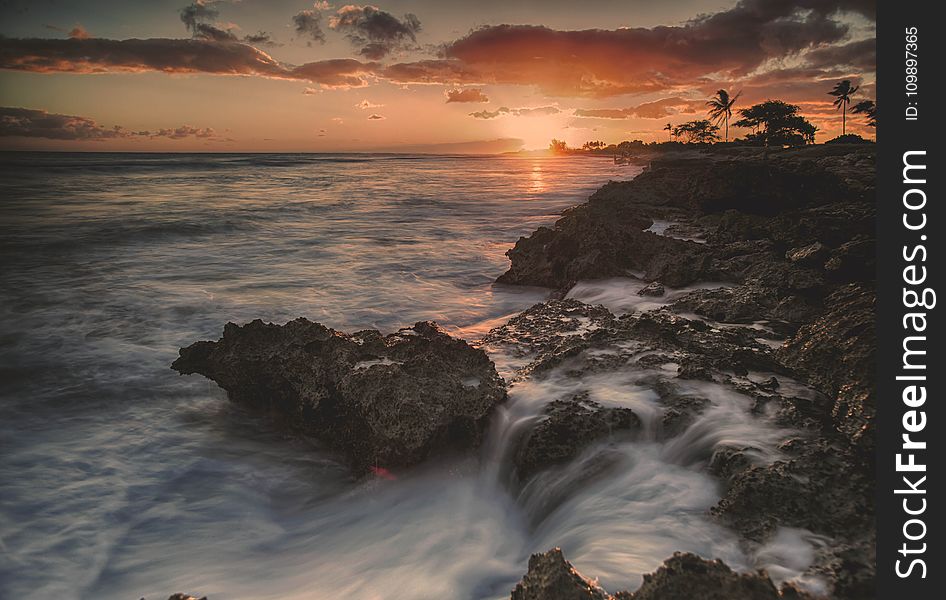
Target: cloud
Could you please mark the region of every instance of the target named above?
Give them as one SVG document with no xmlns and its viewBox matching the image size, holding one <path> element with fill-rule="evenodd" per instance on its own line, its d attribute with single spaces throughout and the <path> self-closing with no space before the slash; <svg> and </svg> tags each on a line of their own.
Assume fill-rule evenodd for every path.
<svg viewBox="0 0 946 600">
<path fill-rule="evenodd" d="M 749 74 L 773 58 L 783 58 L 841 42 L 849 34 L 849 26 L 838 18 L 838 11 L 852 11 L 872 16 L 874 3 L 867 1 L 841 0 L 742 0 L 733 9 L 695 19 L 680 26 L 602 30 L 560 31 L 541 26 L 501 25 L 483 27 L 445 46 L 441 60 L 395 65 L 388 70 L 391 79 L 449 83 L 488 83 L 533 85 L 552 96 L 602 97 L 667 90 L 687 86 L 706 78 L 734 79 Z"/>
<path fill-rule="evenodd" d="M 354 106 L 358 108 L 364 110 L 383 107 L 385 104 L 376 104 L 371 102 L 365 99 Z"/>
<path fill-rule="evenodd" d="M 329 20 L 329 27 L 345 35 L 353 45 L 360 47 L 359 54 L 370 60 L 379 60 L 396 50 L 404 48 L 416 42 L 416 35 L 421 29 L 420 20 L 413 14 L 406 14 L 402 20 L 374 6 L 346 5 L 339 9 Z"/>
<path fill-rule="evenodd" d="M 415 45 L 420 25 L 415 16 L 399 19 L 375 7 L 350 5 L 337 9 L 328 26 L 346 35 L 367 59 L 330 59 L 294 66 L 281 63 L 262 50 L 236 38 L 233 29 L 199 28 L 218 15 L 210 1 L 195 2 L 181 11 L 181 18 L 195 39 L 157 39 L 137 40 L 73 39 L 65 40 L 0 38 L 0 68 L 29 71 L 86 73 L 151 71 L 245 75 L 302 80 L 337 89 L 364 87 L 374 79 L 399 84 L 435 84 L 456 87 L 499 84 L 532 86 L 550 96 L 599 98 L 657 92 L 670 96 L 693 90 L 710 93 L 719 87 L 762 86 L 765 77 L 775 80 L 805 71 L 818 80 L 839 76 L 872 75 L 874 56 L 871 40 L 852 40 L 847 14 L 853 12 L 872 18 L 875 4 L 869 0 L 742 0 L 729 10 L 696 18 L 681 25 L 605 30 L 560 31 L 541 26 L 501 25 L 482 27 L 443 47 L 439 58 L 389 64 L 377 62 L 395 50 Z"/>
<path fill-rule="evenodd" d="M 190 137 L 201 138 L 214 138 L 218 135 L 213 128 L 201 128 L 185 125 L 175 128 L 161 129 L 154 131 L 130 131 L 121 126 L 106 127 L 87 117 L 50 113 L 44 110 L 10 107 L 0 107 L 0 137 L 24 137 L 76 141 L 101 141 L 110 139 L 144 137 L 152 138 L 163 137 L 176 140 Z"/>
<path fill-rule="evenodd" d="M 354 59 L 331 59 L 304 64 L 289 70 L 281 76 L 288 78 L 307 80 L 318 83 L 327 89 L 348 89 L 368 86 L 367 77 L 375 72 L 377 65 L 370 63 L 363 63 Z"/>
<path fill-rule="evenodd" d="M 512 116 L 535 116 L 557 114 L 562 111 L 556 106 L 544 106 L 533 108 L 515 108 L 501 107 L 494 111 L 482 111 L 470 113 L 470 116 L 479 119 L 492 119 L 507 115 Z"/>
<path fill-rule="evenodd" d="M 384 120 L 387 118 L 382 115 L 378 114 L 371 114 L 368 118 L 368 120 Z"/>
<path fill-rule="evenodd" d="M 350 59 L 334 59 L 309 63 L 294 67 L 287 67 L 255 47 L 239 42 L 220 42 L 198 39 L 148 39 L 110 40 L 97 38 L 60 40 L 52 39 L 20 39 L 0 38 L 0 69 L 42 72 L 94 73 L 159 71 L 167 73 L 201 73 L 233 75 L 252 75 L 273 78 L 301 80 L 319 84 L 332 90 L 367 86 L 366 77 L 377 71 L 378 65 Z"/>
<path fill-rule="evenodd" d="M 671 97 L 649 102 L 626 108 L 580 109 L 575 110 L 574 116 L 587 118 L 624 119 L 635 117 L 649 119 L 658 119 L 681 113 L 686 113 L 690 114 L 706 110 L 706 100 L 692 100 L 676 97 Z"/>
<path fill-rule="evenodd" d="M 445 91 L 446 103 L 485 103 L 489 102 L 489 98 L 478 88 L 468 88 L 464 89 L 456 88 Z"/>
<path fill-rule="evenodd" d="M 206 0 L 195 0 L 193 3 L 180 10 L 179 15 L 181 20 L 194 38 L 215 41 L 235 41 L 239 38 L 231 30 L 236 27 L 231 25 L 229 29 L 224 29 L 210 23 L 219 16 L 219 11 L 212 7 L 215 2 Z"/>
<path fill-rule="evenodd" d="M 279 45 L 270 34 L 264 31 L 260 31 L 255 34 L 248 34 L 243 37 L 243 41 L 254 46 L 275 46 Z"/>
<path fill-rule="evenodd" d="M 315 41 L 324 44 L 326 40 L 324 32 L 321 27 L 322 16 L 319 11 L 309 9 L 301 11 L 292 17 L 292 21 L 297 34 L 302 37 L 308 38 L 310 46 L 312 41 Z"/>
<path fill-rule="evenodd" d="M 309 87 L 305 87 L 302 92 L 305 95 L 314 95 L 320 93 L 320 90 L 315 88 Z"/>
<path fill-rule="evenodd" d="M 827 68 L 842 65 L 854 67 L 859 69 L 872 70 L 876 67 L 876 39 L 870 38 L 839 45 L 823 47 L 808 52 L 804 57 L 808 65 L 818 68 Z"/>
</svg>

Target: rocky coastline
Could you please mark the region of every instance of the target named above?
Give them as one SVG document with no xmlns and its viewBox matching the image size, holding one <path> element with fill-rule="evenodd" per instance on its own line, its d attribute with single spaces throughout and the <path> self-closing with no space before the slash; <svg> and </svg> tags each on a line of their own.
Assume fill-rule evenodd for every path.
<svg viewBox="0 0 946 600">
<path fill-rule="evenodd" d="M 518 240 L 508 254 L 511 268 L 497 279 L 500 284 L 540 286 L 555 290 L 552 299 L 527 309 L 480 340 L 465 343 L 427 321 L 388 335 L 372 330 L 346 334 L 301 318 L 281 326 L 255 321 L 243 326 L 227 324 L 222 339 L 184 347 L 172 367 L 182 374 L 198 373 L 215 381 L 230 397 L 321 441 L 360 474 L 396 470 L 478 448 L 510 385 L 555 374 L 578 379 L 596 374 L 631 373 L 658 396 L 656 420 L 629 408 L 606 407 L 581 393 L 549 400 L 540 419 L 517 438 L 508 467 L 510 488 L 544 487 L 543 476 L 580 457 L 590 461 L 583 477 L 608 477 L 607 452 L 589 455 L 587 449 L 644 435 L 685 444 L 687 433 L 713 403 L 694 384 L 714 386 L 750 400 L 749 411 L 792 433 L 779 444 L 776 459 L 761 460 L 758 447 L 718 444 L 709 451 L 681 454 L 681 461 L 712 474 L 721 483 L 722 497 L 711 510 L 711 517 L 738 534 L 747 550 L 769 542 L 781 526 L 804 529 L 825 539 L 808 571 L 827 583 L 820 591 L 772 581 L 766 572 L 738 573 L 714 557 L 680 553 L 671 557 L 636 590 L 608 593 L 572 567 L 559 548 L 533 555 L 512 599 L 828 598 L 844 600 L 871 597 L 874 571 L 873 443 L 874 407 L 872 372 L 874 345 L 874 146 L 820 147 L 736 156 L 724 153 L 682 158 L 660 157 L 632 181 L 608 183 L 553 224 Z M 576 282 L 617 277 L 639 280 L 641 297 L 662 298 L 671 290 L 687 289 L 655 309 L 622 314 L 569 297 Z M 504 382 L 491 359 L 514 356 L 516 366 Z"/>
</svg>

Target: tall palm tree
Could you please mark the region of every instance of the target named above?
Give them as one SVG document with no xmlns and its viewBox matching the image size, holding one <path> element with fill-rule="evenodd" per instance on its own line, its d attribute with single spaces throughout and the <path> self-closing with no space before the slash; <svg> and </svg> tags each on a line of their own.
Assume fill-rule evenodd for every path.
<svg viewBox="0 0 946 600">
<path fill-rule="evenodd" d="M 673 128 L 671 124 L 672 123 L 667 123 L 663 129 L 668 131 L 670 136 L 670 141 L 672 141 L 673 135 Z"/>
<path fill-rule="evenodd" d="M 731 98 L 727 90 L 721 89 L 706 103 L 711 109 L 707 112 L 717 125 L 721 122 L 725 122 L 725 141 L 728 142 L 728 130 L 730 117 L 732 116 L 732 109 L 736 101 L 741 94 L 741 91 Z"/>
<path fill-rule="evenodd" d="M 842 110 L 842 135 L 846 135 L 846 110 L 851 101 L 851 98 L 860 86 L 852 86 L 850 80 L 844 80 L 836 84 L 832 91 L 827 94 L 837 97 L 833 104 L 834 106 Z"/>
</svg>

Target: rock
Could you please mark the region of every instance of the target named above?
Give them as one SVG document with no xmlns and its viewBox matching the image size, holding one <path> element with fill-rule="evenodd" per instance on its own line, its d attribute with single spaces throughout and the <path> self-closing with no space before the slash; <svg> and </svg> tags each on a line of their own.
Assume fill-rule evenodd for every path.
<svg viewBox="0 0 946 600">
<path fill-rule="evenodd" d="M 747 538 L 756 541 L 764 541 L 780 526 L 801 528 L 840 538 L 863 535 L 872 530 L 873 506 L 873 475 L 850 450 L 826 439 L 805 439 L 799 438 L 781 447 L 787 457 L 769 464 L 756 464 L 745 457 L 745 450 L 726 449 L 719 451 L 713 461 L 713 471 L 728 477 L 728 487 L 723 497 L 711 511 L 721 518 Z"/>
<path fill-rule="evenodd" d="M 265 324 L 257 319 L 243 327 L 227 323 L 222 340 L 198 342 L 182 350 L 171 367 L 182 374 L 199 373 L 213 380 L 226 391 L 231 400 L 267 412 L 291 428 L 315 436 L 346 457 L 356 472 L 365 472 L 373 466 L 395 468 L 414 465 L 431 456 L 474 447 L 480 443 L 493 408 L 506 398 L 504 383 L 483 351 L 450 336 L 431 322 L 422 322 L 384 337 L 374 329 L 347 335 L 299 318 L 284 325 Z"/>
<path fill-rule="evenodd" d="M 799 248 L 794 248 L 786 252 L 785 256 L 790 262 L 811 267 L 821 267 L 831 250 L 825 245 L 820 242 L 815 242 Z"/>
<path fill-rule="evenodd" d="M 622 433 L 626 434 L 641 429 L 641 420 L 630 408 L 606 408 L 590 400 L 585 392 L 570 398 L 552 401 L 544 408 L 542 420 L 525 436 L 518 449 L 515 460 L 518 476 L 521 481 L 525 481 L 542 469 L 574 459 L 583 449 L 592 444 Z"/>
<path fill-rule="evenodd" d="M 682 297 L 671 305 L 672 310 L 681 313 L 693 313 L 721 323 L 751 323 L 766 318 L 777 302 L 771 291 L 758 286 L 740 285 L 742 286 L 704 289 L 691 292 Z"/>
<path fill-rule="evenodd" d="M 765 572 L 736 573 L 720 560 L 707 560 L 690 553 L 676 553 L 653 573 L 644 575 L 642 584 L 636 592 L 620 591 L 612 595 L 579 573 L 564 557 L 559 547 L 544 553 L 534 554 L 530 557 L 528 572 L 512 592 L 511 600 L 759 600 L 777 600 L 784 598 L 810 599 L 808 595 L 790 586 L 783 588 L 786 594 L 782 597 Z"/>
<path fill-rule="evenodd" d="M 846 242 L 833 251 L 824 266 L 827 275 L 831 280 L 842 283 L 849 282 L 869 282 L 874 280 L 876 273 L 876 247 L 873 239 L 866 239 L 862 237 Z"/>
<path fill-rule="evenodd" d="M 733 571 L 721 560 L 706 560 L 690 553 L 675 553 L 654 573 L 644 575 L 641 587 L 635 592 L 623 597 L 633 600 L 692 600 L 697 598 L 703 600 L 778 600 L 779 594 L 768 576 L 763 572 L 739 574 Z"/>
<path fill-rule="evenodd" d="M 659 282 L 654 281 L 642 288 L 637 292 L 637 295 L 646 297 L 651 296 L 659 297 L 665 295 L 665 290 L 664 285 Z"/>
<path fill-rule="evenodd" d="M 849 284 L 832 293 L 825 302 L 827 308 L 821 316 L 799 330 L 796 335 L 785 342 L 776 354 L 777 360 L 798 373 L 809 383 L 835 401 L 832 410 L 835 427 L 854 444 L 863 448 L 869 454 L 873 445 L 873 433 L 875 406 L 873 391 L 873 367 L 876 341 L 875 330 L 875 295 L 873 289 L 863 284 Z"/>
<path fill-rule="evenodd" d="M 544 553 L 533 554 L 529 560 L 528 571 L 511 593 L 511 600 L 608 600 L 609 596 L 597 585 L 583 577 L 565 558 L 560 548 L 555 548 Z"/>
</svg>

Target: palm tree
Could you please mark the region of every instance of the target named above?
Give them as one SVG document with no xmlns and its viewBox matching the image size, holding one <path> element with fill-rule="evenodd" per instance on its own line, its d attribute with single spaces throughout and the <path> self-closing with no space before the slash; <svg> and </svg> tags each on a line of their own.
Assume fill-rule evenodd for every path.
<svg viewBox="0 0 946 600">
<path fill-rule="evenodd" d="M 672 123 L 667 123 L 663 129 L 668 131 L 670 136 L 670 141 L 672 141 L 673 137 L 673 128 L 671 124 Z"/>
<path fill-rule="evenodd" d="M 727 90 L 721 89 L 706 104 L 711 108 L 708 112 L 709 116 L 714 119 L 716 126 L 721 122 L 725 122 L 725 141 L 728 142 L 728 133 L 729 121 L 732 114 L 732 107 L 741 94 L 741 91 L 731 98 Z"/>
<path fill-rule="evenodd" d="M 859 114 L 866 114 L 867 118 L 867 125 L 871 127 L 876 127 L 876 106 L 873 100 L 862 100 L 852 107 L 852 113 Z"/>
<path fill-rule="evenodd" d="M 857 90 L 859 86 L 852 86 L 850 80 L 844 80 L 836 84 L 836 86 L 828 94 L 837 97 L 833 104 L 834 106 L 842 110 L 842 135 L 846 135 L 846 109 L 850 102 L 853 95 Z"/>
</svg>

